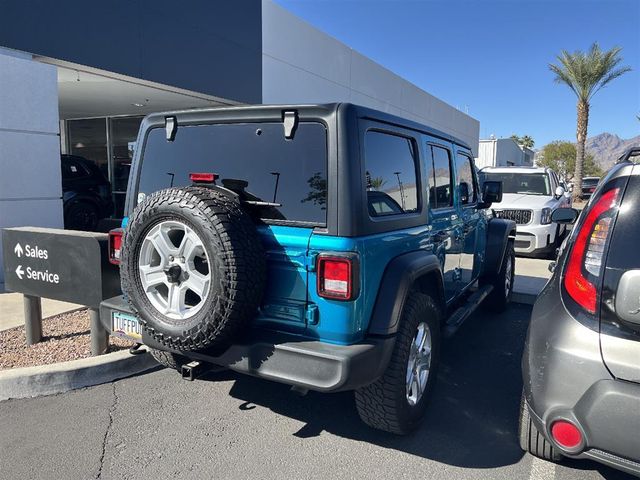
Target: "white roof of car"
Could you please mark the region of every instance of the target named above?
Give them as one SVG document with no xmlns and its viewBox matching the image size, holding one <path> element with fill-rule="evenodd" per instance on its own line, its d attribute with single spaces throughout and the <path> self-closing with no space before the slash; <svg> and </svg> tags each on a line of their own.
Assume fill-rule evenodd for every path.
<svg viewBox="0 0 640 480">
<path fill-rule="evenodd" d="M 482 172 L 501 173 L 545 173 L 549 170 L 544 167 L 522 167 L 512 166 L 510 167 L 485 167 L 481 169 Z"/>
</svg>

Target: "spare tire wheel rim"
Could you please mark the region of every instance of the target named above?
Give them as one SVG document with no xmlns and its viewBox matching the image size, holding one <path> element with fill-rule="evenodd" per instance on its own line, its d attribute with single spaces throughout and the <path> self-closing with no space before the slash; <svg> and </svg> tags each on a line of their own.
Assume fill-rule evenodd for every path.
<svg viewBox="0 0 640 480">
<path fill-rule="evenodd" d="M 409 404 L 413 406 L 417 405 L 421 399 L 426 388 L 429 377 L 431 363 L 432 339 L 430 329 L 426 322 L 423 322 L 418 325 L 416 333 L 411 343 L 407 367 L 406 378 L 406 397 Z"/>
<path fill-rule="evenodd" d="M 177 220 L 167 220 L 154 225 L 146 234 L 141 246 L 138 262 L 138 269 L 142 288 L 151 305 L 161 314 L 171 319 L 182 320 L 192 317 L 201 310 L 209 295 L 211 282 L 211 270 L 207 253 L 203 242 L 193 228 Z"/>
</svg>

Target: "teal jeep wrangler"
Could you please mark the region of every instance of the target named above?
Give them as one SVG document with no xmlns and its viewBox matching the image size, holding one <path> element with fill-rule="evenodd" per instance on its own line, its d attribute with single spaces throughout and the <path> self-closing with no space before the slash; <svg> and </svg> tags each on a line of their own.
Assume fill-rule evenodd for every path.
<svg viewBox="0 0 640 480">
<path fill-rule="evenodd" d="M 142 122 L 131 172 L 122 228 L 111 232 L 110 258 L 119 264 L 123 295 L 102 303 L 101 320 L 113 334 L 131 337 L 148 346 L 159 362 L 191 376 L 196 367 L 218 366 L 291 385 L 298 391 L 314 390 L 324 392 L 354 390 L 359 415 L 369 426 L 404 435 L 419 425 L 437 375 L 441 339 L 453 333 L 483 301 L 492 309 L 503 310 L 510 298 L 514 275 L 514 221 L 493 218 L 489 206 L 501 198 L 501 183 L 486 182 L 481 190 L 470 147 L 454 137 L 411 121 L 350 104 L 261 106 L 183 111 L 150 115 Z"/>
</svg>

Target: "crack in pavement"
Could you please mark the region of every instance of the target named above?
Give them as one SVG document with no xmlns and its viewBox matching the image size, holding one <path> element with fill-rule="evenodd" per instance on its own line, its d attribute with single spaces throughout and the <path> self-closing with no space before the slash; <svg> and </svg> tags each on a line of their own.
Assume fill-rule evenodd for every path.
<svg viewBox="0 0 640 480">
<path fill-rule="evenodd" d="M 118 398 L 116 392 L 116 382 L 112 382 L 112 388 L 113 400 L 112 404 L 109 409 L 109 421 L 103 438 L 102 445 L 102 449 L 99 461 L 99 468 L 95 478 L 97 480 L 101 478 L 104 462 L 106 451 L 107 440 L 113 423 L 114 413 L 118 402 Z"/>
</svg>

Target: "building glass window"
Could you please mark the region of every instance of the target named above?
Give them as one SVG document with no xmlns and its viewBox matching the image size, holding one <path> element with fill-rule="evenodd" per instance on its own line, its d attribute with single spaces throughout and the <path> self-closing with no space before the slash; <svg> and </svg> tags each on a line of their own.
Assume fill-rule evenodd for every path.
<svg viewBox="0 0 640 480">
<path fill-rule="evenodd" d="M 377 131 L 368 131 L 365 135 L 365 168 L 367 197 L 369 213 L 373 217 L 415 212 L 418 210 L 417 180 L 416 173 L 416 151 L 413 140 L 409 138 Z"/>
<path fill-rule="evenodd" d="M 109 181 L 112 193 L 112 199 L 115 206 L 113 216 L 120 219 L 123 215 L 128 179 L 137 135 L 143 116 L 138 116 L 124 117 L 100 118 L 67 120 L 67 153 L 79 156 L 97 165 L 102 172 Z"/>
<path fill-rule="evenodd" d="M 111 174 L 110 178 L 115 208 L 115 215 L 121 217 L 123 213 L 129 175 L 131 168 L 133 153 L 138 132 L 143 117 L 118 117 L 110 119 L 110 148 L 112 157 Z"/>
<path fill-rule="evenodd" d="M 69 149 L 68 153 L 82 157 L 96 164 L 108 179 L 109 173 L 109 160 L 107 138 L 106 118 L 93 118 L 95 119 L 71 120 L 67 120 L 67 132 L 69 145 Z"/>
</svg>

